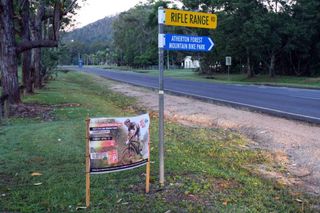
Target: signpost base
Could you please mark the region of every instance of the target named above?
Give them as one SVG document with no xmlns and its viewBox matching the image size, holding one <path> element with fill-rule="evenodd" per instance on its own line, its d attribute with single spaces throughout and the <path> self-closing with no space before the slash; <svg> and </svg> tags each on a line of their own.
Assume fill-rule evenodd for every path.
<svg viewBox="0 0 320 213">
<path fill-rule="evenodd" d="M 145 192 L 148 193 L 149 193 L 150 189 L 150 133 L 148 136 L 148 154 L 149 152 L 148 157 L 149 155 L 148 161 L 146 165 L 146 187 Z"/>
</svg>

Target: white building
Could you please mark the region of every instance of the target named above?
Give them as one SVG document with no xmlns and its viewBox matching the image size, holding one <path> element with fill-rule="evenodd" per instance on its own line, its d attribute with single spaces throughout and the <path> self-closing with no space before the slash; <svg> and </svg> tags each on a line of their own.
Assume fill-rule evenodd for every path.
<svg viewBox="0 0 320 213">
<path fill-rule="evenodd" d="M 198 68 L 200 67 L 200 63 L 199 60 L 192 60 L 192 57 L 190 56 L 186 56 L 184 59 L 184 63 L 183 61 L 182 66 L 186 69 L 194 68 Z"/>
</svg>

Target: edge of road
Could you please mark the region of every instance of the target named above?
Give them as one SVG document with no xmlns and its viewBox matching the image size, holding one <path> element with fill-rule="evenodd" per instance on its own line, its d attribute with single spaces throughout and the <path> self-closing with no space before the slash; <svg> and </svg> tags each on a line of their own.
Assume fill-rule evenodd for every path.
<svg viewBox="0 0 320 213">
<path fill-rule="evenodd" d="M 194 94 L 188 94 L 181 92 L 178 91 L 165 89 L 165 93 L 168 94 L 172 95 L 176 95 L 184 97 L 192 98 L 206 102 L 211 103 L 227 106 L 248 111 L 262 113 L 273 116 L 307 123 L 313 125 L 320 125 L 320 118 L 312 117 L 299 114 L 285 112 L 280 110 L 277 110 L 269 108 L 259 107 L 247 104 L 220 99 L 207 97 Z M 110 78 L 98 75 L 101 77 L 114 81 L 128 84 L 144 88 L 150 89 L 154 91 L 158 91 L 158 87 L 149 87 L 134 83 Z M 276 86 L 279 87 L 288 87 L 286 86 Z M 256 84 L 261 86 L 264 84 Z M 294 88 L 299 88 L 297 87 L 291 87 Z M 73 70 L 74 71 L 75 70 L 71 68 L 71 70 Z M 303 89 L 307 89 L 305 88 L 300 88 Z M 83 72 L 85 71 L 81 71 L 79 72 Z M 268 86 L 270 85 L 265 85 Z"/>
<path fill-rule="evenodd" d="M 241 82 L 233 82 L 221 81 L 217 81 L 213 83 L 224 84 L 244 85 L 248 86 L 252 85 L 257 86 L 277 87 L 292 88 L 303 89 L 316 90 L 320 90 L 320 87 L 305 86 L 296 84 L 284 84 L 280 85 L 271 83 L 257 83 L 251 82 L 253 83 Z M 118 71 L 127 72 L 131 72 L 134 74 L 142 74 L 144 73 L 134 72 L 136 71 L 126 70 L 116 69 L 100 68 L 109 71 Z M 172 78 L 170 77 L 165 77 L 168 78 Z M 95 67 L 98 68 L 100 67 Z M 185 80 L 187 80 L 186 78 Z"/>
<path fill-rule="evenodd" d="M 320 90 L 320 87 L 310 87 L 298 85 L 279 85 L 267 83 L 253 83 L 251 84 L 244 84 L 247 85 L 264 86 L 271 87 L 277 87 L 292 88 L 301 89 L 316 90 Z"/>
</svg>

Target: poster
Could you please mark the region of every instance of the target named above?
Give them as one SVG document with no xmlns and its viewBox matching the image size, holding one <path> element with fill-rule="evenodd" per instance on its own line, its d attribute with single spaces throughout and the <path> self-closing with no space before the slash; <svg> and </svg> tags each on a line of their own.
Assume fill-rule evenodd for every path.
<svg viewBox="0 0 320 213">
<path fill-rule="evenodd" d="M 89 146 L 90 168 L 90 173 L 92 174 L 113 172 L 135 168 L 147 164 L 149 157 L 149 129 L 150 119 L 148 114 L 133 117 L 113 118 L 91 118 L 89 124 Z"/>
</svg>

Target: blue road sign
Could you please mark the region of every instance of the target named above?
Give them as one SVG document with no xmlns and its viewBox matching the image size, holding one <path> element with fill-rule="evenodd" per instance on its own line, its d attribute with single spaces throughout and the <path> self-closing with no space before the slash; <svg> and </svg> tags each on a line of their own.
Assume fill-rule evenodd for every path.
<svg viewBox="0 0 320 213">
<path fill-rule="evenodd" d="M 171 50 L 188 51 L 203 51 L 208 52 L 206 51 L 211 51 L 214 46 L 214 43 L 210 37 L 204 36 L 181 35 L 178 34 L 165 34 L 164 37 L 165 40 L 163 49 L 167 50 Z"/>
</svg>

